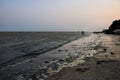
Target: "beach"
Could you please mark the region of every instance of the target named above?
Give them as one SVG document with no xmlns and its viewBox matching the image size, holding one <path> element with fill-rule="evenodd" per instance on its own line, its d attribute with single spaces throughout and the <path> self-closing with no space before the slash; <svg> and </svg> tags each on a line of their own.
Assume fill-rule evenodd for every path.
<svg viewBox="0 0 120 80">
<path fill-rule="evenodd" d="M 0 80 L 19 80 L 19 76 L 24 75 L 25 80 L 26 79 L 29 79 L 31 76 L 32 75 L 36 74 L 36 72 L 40 72 L 40 74 L 41 76 L 43 72 L 42 71 L 44 71 L 44 73 L 46 73 L 48 69 L 47 67 L 49 67 L 51 63 L 48 63 L 49 60 L 55 63 L 56 60 L 59 55 L 58 54 L 54 55 L 54 56 L 50 53 L 48 53 L 58 48 L 71 42 L 80 38 L 85 37 L 91 35 L 91 33 L 86 33 L 83 35 L 79 32 L 1 32 L 0 35 Z M 52 59 L 51 56 L 52 56 L 54 57 Z M 65 55 L 63 58 L 66 57 Z"/>
<path fill-rule="evenodd" d="M 21 62 L 21 61 L 9 66 L 3 67 L 1 68 L 0 73 L 0 79 L 3 80 L 119 80 L 120 78 L 119 76 L 120 72 L 120 54 L 119 56 L 120 49 L 119 51 L 120 45 L 120 36 L 116 35 L 109 35 L 101 33 L 97 34 L 92 33 L 91 35 L 85 37 L 74 39 L 74 40 L 56 48 L 46 52 L 43 54 L 38 55 L 35 57 L 29 58 Z"/>
<path fill-rule="evenodd" d="M 120 0 L 0 0 L 0 80 L 120 80 Z"/>
<path fill-rule="evenodd" d="M 96 34 L 99 35 L 100 42 L 99 45 L 98 45 L 94 48 L 96 51 L 96 53 L 91 57 L 87 57 L 83 59 L 84 61 L 83 63 L 76 65 L 78 66 L 66 68 L 63 69 L 59 72 L 48 78 L 48 80 L 120 80 L 120 75 L 119 77 L 120 73 L 120 36 L 118 35 L 110 35 L 100 34 Z"/>
</svg>

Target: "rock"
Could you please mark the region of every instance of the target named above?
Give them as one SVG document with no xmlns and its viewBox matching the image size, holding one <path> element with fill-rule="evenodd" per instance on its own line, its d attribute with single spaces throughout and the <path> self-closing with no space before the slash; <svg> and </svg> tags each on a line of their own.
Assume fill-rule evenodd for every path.
<svg viewBox="0 0 120 80">
<path fill-rule="evenodd" d="M 116 60 L 100 60 L 95 63 L 97 64 L 108 63 L 112 62 L 116 62 Z"/>
<path fill-rule="evenodd" d="M 85 72 L 89 70 L 90 69 L 86 67 L 84 68 L 77 68 L 75 69 L 76 71 Z"/>
<path fill-rule="evenodd" d="M 97 61 L 96 64 L 101 64 L 101 62 L 99 61 Z"/>
<path fill-rule="evenodd" d="M 76 50 L 75 53 L 78 53 Z"/>
<path fill-rule="evenodd" d="M 59 61 L 66 61 L 63 59 L 59 59 Z"/>
<path fill-rule="evenodd" d="M 96 64 L 108 63 L 111 61 L 103 60 L 99 60 L 101 61 L 97 61 Z"/>
<path fill-rule="evenodd" d="M 113 22 L 110 26 L 108 30 L 104 30 L 103 32 L 109 34 L 120 34 L 120 20 L 117 20 L 113 21 Z"/>
<path fill-rule="evenodd" d="M 55 59 L 52 60 L 55 61 Z"/>
<path fill-rule="evenodd" d="M 120 35 L 120 29 L 116 29 L 118 30 L 114 30 L 113 33 L 118 34 Z"/>
<path fill-rule="evenodd" d="M 81 52 L 78 52 L 78 54 L 81 54 Z"/>
<path fill-rule="evenodd" d="M 68 52 L 68 50 L 65 50 L 65 52 Z"/>
<path fill-rule="evenodd" d="M 45 63 L 50 63 L 47 61 L 45 61 Z"/>
<path fill-rule="evenodd" d="M 73 58 L 67 58 L 64 60 L 68 63 L 73 62 Z"/>
<path fill-rule="evenodd" d="M 104 49 L 105 53 L 107 49 Z"/>
<path fill-rule="evenodd" d="M 61 52 L 63 50 L 58 50 L 58 52 Z"/>
<path fill-rule="evenodd" d="M 116 53 L 111 52 L 111 55 L 114 55 Z"/>
</svg>

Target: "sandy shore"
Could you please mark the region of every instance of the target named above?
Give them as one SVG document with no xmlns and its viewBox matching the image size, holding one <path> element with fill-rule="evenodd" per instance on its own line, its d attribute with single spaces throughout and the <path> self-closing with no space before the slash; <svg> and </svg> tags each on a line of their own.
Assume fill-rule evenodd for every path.
<svg viewBox="0 0 120 80">
<path fill-rule="evenodd" d="M 50 76 L 57 73 L 58 72 L 62 69 L 66 67 L 72 67 L 78 65 L 80 63 L 84 62 L 84 57 L 91 56 L 96 53 L 94 49 L 94 47 L 98 45 L 100 42 L 99 38 L 98 37 L 98 36 L 93 34 L 93 35 L 87 37 L 81 38 L 78 39 L 62 46 L 58 48 L 53 50 L 40 55 L 34 58 L 26 60 L 23 61 L 6 67 L 1 69 L 0 72 L 1 76 L 0 74 L 0 79 L 3 80 L 30 80 L 28 79 L 35 80 L 44 80 L 48 78 Z"/>
<path fill-rule="evenodd" d="M 62 46 L 58 48 L 40 55 L 34 58 L 30 59 L 24 61 L 7 67 L 0 70 L 0 80 L 120 80 L 119 76 L 120 72 L 120 54 L 119 56 L 120 48 L 120 36 L 113 35 L 97 34 L 92 34 L 92 35 L 87 37 L 81 38 L 78 39 Z"/>
<path fill-rule="evenodd" d="M 84 61 L 83 63 L 79 64 L 76 66 L 72 67 L 64 68 L 59 72 L 58 73 L 53 75 L 48 78 L 48 80 L 120 80 L 120 36 L 114 35 L 113 35 L 98 34 L 96 35 L 100 37 L 97 37 L 100 41 L 98 45 L 94 47 L 94 50 L 96 50 L 96 53 L 91 57 L 86 57 L 83 59 Z"/>
</svg>

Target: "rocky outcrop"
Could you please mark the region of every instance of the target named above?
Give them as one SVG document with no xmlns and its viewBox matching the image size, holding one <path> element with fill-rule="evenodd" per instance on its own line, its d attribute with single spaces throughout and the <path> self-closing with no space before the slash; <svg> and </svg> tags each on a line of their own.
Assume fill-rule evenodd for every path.
<svg viewBox="0 0 120 80">
<path fill-rule="evenodd" d="M 113 21 L 114 22 L 110 25 L 109 29 L 104 31 L 105 33 L 110 34 L 120 34 L 120 20 L 117 20 Z"/>
</svg>

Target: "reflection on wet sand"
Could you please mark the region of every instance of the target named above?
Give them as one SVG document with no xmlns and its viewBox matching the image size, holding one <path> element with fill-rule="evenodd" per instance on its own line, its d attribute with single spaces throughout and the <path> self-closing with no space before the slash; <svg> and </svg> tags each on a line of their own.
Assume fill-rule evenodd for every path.
<svg viewBox="0 0 120 80">
<path fill-rule="evenodd" d="M 84 62 L 74 67 L 65 68 L 61 70 L 61 71 L 54 75 L 48 78 L 48 80 L 120 80 L 120 75 L 119 77 L 120 71 L 120 45 L 117 44 L 120 44 L 120 36 L 114 35 L 109 35 L 99 34 L 96 36 L 100 36 L 98 37 L 100 41 L 100 43 L 95 47 L 96 53 L 95 52 L 94 56 L 84 58 Z"/>
</svg>

